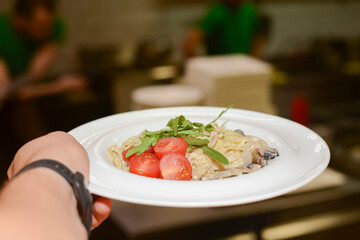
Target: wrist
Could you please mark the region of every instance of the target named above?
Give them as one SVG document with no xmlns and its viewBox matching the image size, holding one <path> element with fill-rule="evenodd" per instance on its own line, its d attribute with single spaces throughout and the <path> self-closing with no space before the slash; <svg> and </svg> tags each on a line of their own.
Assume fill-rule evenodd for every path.
<svg viewBox="0 0 360 240">
<path fill-rule="evenodd" d="M 51 83 L 51 88 L 50 88 L 53 93 L 57 93 L 62 92 L 66 90 L 65 88 L 59 79 L 56 80 Z"/>
<path fill-rule="evenodd" d="M 58 239 L 59 227 L 64 236 L 80 236 L 76 239 L 85 239 L 86 233 L 85 229 L 80 220 L 76 207 L 76 203 L 71 186 L 58 174 L 50 169 L 44 168 L 35 168 L 28 171 L 24 172 L 13 179 L 6 185 L 1 193 L 0 199 L 1 203 L 0 208 L 2 213 L 7 216 L 9 227 L 14 226 L 20 222 L 25 223 L 20 232 L 33 234 L 33 230 L 40 226 L 44 227 L 39 235 L 45 238 L 38 237 L 37 239 Z M 12 236 L 16 233 L 12 230 Z"/>
<path fill-rule="evenodd" d="M 46 168 L 35 168 L 28 171 L 26 171 L 20 174 L 9 183 L 10 184 L 13 182 L 20 182 L 20 184 L 23 184 L 27 191 L 32 192 L 36 191 L 39 195 L 39 198 L 43 197 L 56 199 L 59 204 L 63 204 L 67 206 L 72 206 L 76 212 L 76 201 L 73 190 L 65 178 L 64 178 L 53 170 Z"/>
<path fill-rule="evenodd" d="M 53 171 L 53 173 L 57 173 L 57 175 L 62 177 L 63 180 L 66 180 L 68 186 L 72 186 L 71 187 L 76 198 L 77 208 L 81 220 L 85 227 L 88 233 L 90 233 L 91 222 L 92 208 L 92 198 L 86 186 L 84 177 L 81 173 L 77 172 L 74 173 L 67 167 L 60 162 L 54 160 L 48 159 L 43 159 L 41 160 L 35 161 L 27 165 L 18 172 L 15 177 L 35 168 L 46 168 Z M 50 185 L 54 185 L 53 181 Z"/>
</svg>

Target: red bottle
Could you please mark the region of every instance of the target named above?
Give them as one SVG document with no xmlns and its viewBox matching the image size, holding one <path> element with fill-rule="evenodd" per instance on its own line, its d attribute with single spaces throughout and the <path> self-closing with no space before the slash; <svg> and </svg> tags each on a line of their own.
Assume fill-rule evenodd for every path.
<svg viewBox="0 0 360 240">
<path fill-rule="evenodd" d="M 307 100 L 304 94 L 300 93 L 296 95 L 295 96 L 292 101 L 291 106 L 291 120 L 292 120 L 305 126 L 309 126 L 310 121 L 309 105 Z"/>
</svg>

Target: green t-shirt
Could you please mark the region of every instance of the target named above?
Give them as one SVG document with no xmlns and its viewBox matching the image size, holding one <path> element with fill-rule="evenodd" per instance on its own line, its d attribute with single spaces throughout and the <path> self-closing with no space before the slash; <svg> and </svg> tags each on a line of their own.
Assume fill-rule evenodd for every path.
<svg viewBox="0 0 360 240">
<path fill-rule="evenodd" d="M 246 1 L 235 11 L 231 10 L 223 4 L 218 4 L 212 7 L 204 18 L 200 22 L 198 26 L 201 29 L 205 36 L 207 53 L 210 55 L 222 54 L 241 53 L 249 54 L 251 51 L 253 37 L 256 34 L 258 22 L 258 14 L 255 5 L 250 1 Z"/>
<path fill-rule="evenodd" d="M 0 59 L 4 60 L 10 72 L 11 76 L 15 77 L 23 73 L 28 70 L 29 65 L 34 55 L 39 49 L 42 45 L 30 41 L 22 36 L 12 27 L 11 16 L 10 14 L 0 15 Z M 53 31 L 49 40 L 49 42 L 62 43 L 64 40 L 64 24 L 59 18 L 54 21 Z"/>
</svg>

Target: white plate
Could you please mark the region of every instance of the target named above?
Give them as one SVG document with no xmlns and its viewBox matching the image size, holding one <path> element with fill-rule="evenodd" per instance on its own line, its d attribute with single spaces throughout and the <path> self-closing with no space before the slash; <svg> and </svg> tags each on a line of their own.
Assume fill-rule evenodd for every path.
<svg viewBox="0 0 360 240">
<path fill-rule="evenodd" d="M 270 146 L 278 149 L 280 157 L 276 158 L 273 163 L 253 173 L 227 179 L 204 181 L 173 181 L 149 178 L 140 176 L 123 171 L 115 167 L 106 159 L 105 150 L 113 144 L 121 145 L 126 139 L 141 132 L 145 129 L 150 130 L 158 130 L 165 127 L 169 119 L 181 114 L 192 121 L 207 123 L 214 119 L 224 109 L 212 107 L 179 107 L 175 108 L 163 108 L 146 110 L 117 114 L 87 123 L 69 132 L 87 149 L 90 160 L 90 191 L 95 194 L 127 202 L 149 205 L 179 207 L 209 207 L 235 205 L 258 201 L 278 196 L 294 190 L 306 184 L 323 172 L 329 163 L 330 155 L 329 149 L 324 140 L 308 128 L 286 119 L 266 114 L 250 111 L 235 109 L 231 109 L 218 120 L 219 125 L 226 122 L 227 129 L 242 129 L 246 134 L 258 136 L 266 141 Z"/>
</svg>

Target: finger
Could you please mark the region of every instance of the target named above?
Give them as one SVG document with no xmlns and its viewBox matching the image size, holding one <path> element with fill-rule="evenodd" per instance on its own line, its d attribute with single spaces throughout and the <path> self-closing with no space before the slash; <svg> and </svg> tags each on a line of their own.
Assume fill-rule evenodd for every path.
<svg viewBox="0 0 360 240">
<path fill-rule="evenodd" d="M 13 171 L 14 166 L 12 165 L 14 165 L 13 161 L 7 171 L 7 175 L 9 180 L 13 177 L 13 175 L 14 169 Z"/>
<path fill-rule="evenodd" d="M 96 197 L 96 200 L 94 201 L 93 208 L 92 225 L 92 229 L 93 229 L 98 226 L 109 216 L 111 208 L 111 200 L 103 197 Z"/>
<path fill-rule="evenodd" d="M 98 226 L 109 216 L 111 209 L 111 200 L 107 198 L 98 196 L 93 196 L 94 201 L 93 206 L 92 226 L 92 229 L 96 228 Z"/>
</svg>

